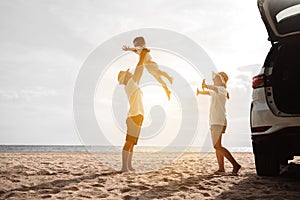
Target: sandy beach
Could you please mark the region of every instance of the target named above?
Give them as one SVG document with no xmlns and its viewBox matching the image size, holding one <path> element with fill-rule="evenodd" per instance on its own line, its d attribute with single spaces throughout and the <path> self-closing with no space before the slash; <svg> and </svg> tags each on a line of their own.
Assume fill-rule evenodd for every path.
<svg viewBox="0 0 300 200">
<path fill-rule="evenodd" d="M 238 176 L 231 175 L 231 166 L 226 160 L 225 163 L 227 173 L 220 175 L 213 174 L 217 167 L 214 153 L 209 153 L 204 156 L 199 156 L 199 153 L 186 153 L 174 162 L 168 165 L 164 165 L 161 169 L 151 170 L 147 172 L 143 171 L 145 164 L 139 160 L 138 154 L 134 159 L 136 172 L 132 173 L 121 173 L 100 162 L 95 156 L 85 152 L 70 153 L 22 152 L 18 153 L 0 153 L 1 167 L 0 178 L 1 182 L 0 187 L 0 199 L 300 199 L 300 171 L 298 165 L 291 163 L 287 172 L 278 177 L 258 177 L 255 172 L 254 158 L 252 153 L 232 153 L 242 166 Z M 149 163 L 153 166 L 157 164 L 156 158 L 148 158 Z M 294 159 L 294 163 L 300 163 L 300 159 Z M 171 154 L 161 155 L 160 153 L 160 157 L 166 157 Z"/>
</svg>

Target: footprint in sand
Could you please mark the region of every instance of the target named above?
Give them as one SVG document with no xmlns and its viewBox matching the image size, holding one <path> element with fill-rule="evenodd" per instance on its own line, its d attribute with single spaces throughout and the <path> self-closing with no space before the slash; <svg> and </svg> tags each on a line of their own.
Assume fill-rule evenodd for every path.
<svg viewBox="0 0 300 200">
<path fill-rule="evenodd" d="M 109 197 L 109 194 L 101 194 L 96 197 L 98 198 L 105 198 Z"/>
<path fill-rule="evenodd" d="M 53 196 L 49 195 L 45 195 L 41 196 L 42 199 L 51 198 Z"/>
<path fill-rule="evenodd" d="M 127 195 L 122 198 L 125 200 L 130 200 L 134 199 L 134 197 L 130 195 Z"/>
<path fill-rule="evenodd" d="M 47 189 L 45 189 L 39 190 L 39 193 L 42 194 L 56 194 L 60 192 L 60 189 L 56 188 L 55 188 L 51 190 Z"/>
<path fill-rule="evenodd" d="M 96 184 L 91 185 L 94 187 L 104 187 L 104 185 L 96 183 Z"/>
<path fill-rule="evenodd" d="M 201 185 L 200 184 L 197 188 L 200 190 L 207 190 L 207 188 Z"/>
<path fill-rule="evenodd" d="M 210 194 L 206 192 L 202 192 L 201 194 L 205 197 L 210 197 Z"/>
<path fill-rule="evenodd" d="M 15 183 L 20 182 L 22 182 L 18 179 L 10 179 L 10 181 Z"/>
<path fill-rule="evenodd" d="M 56 173 L 54 172 L 48 171 L 44 169 L 41 170 L 36 173 L 39 175 L 56 175 Z"/>
<path fill-rule="evenodd" d="M 58 173 L 66 174 L 70 174 L 70 171 L 66 170 L 59 170 Z"/>
<path fill-rule="evenodd" d="M 220 184 L 216 181 L 213 180 L 209 182 L 213 185 L 217 185 Z"/>
<path fill-rule="evenodd" d="M 17 193 L 13 192 L 9 192 L 8 194 L 1 196 L 4 198 L 2 199 L 7 199 L 12 197 L 16 197 L 17 195 Z"/>
<path fill-rule="evenodd" d="M 117 188 L 108 188 L 107 191 L 109 192 L 115 190 Z"/>
<path fill-rule="evenodd" d="M 76 176 L 81 176 L 85 174 L 78 172 L 80 173 L 71 173 L 71 175 Z"/>
<path fill-rule="evenodd" d="M 146 186 L 136 184 L 132 184 L 128 186 L 139 190 L 149 190 L 150 188 Z"/>
<path fill-rule="evenodd" d="M 136 182 L 133 180 L 127 180 L 126 182 L 129 184 L 134 183 Z"/>
<path fill-rule="evenodd" d="M 123 188 L 119 191 L 121 191 L 121 193 L 125 193 L 131 191 L 131 189 L 129 188 Z"/>
<path fill-rule="evenodd" d="M 47 165 L 51 164 L 51 162 L 40 162 L 42 163 L 40 164 Z"/>
<path fill-rule="evenodd" d="M 189 188 L 185 186 L 182 186 L 178 189 L 181 191 L 188 191 L 189 189 Z"/>
<path fill-rule="evenodd" d="M 165 182 L 169 182 L 171 180 L 167 178 L 165 178 L 161 179 Z"/>
<path fill-rule="evenodd" d="M 106 182 L 106 179 L 100 178 L 98 178 L 98 182 L 101 183 L 102 183 Z"/>
<path fill-rule="evenodd" d="M 87 195 L 79 194 L 79 197 L 86 199 L 91 199 L 91 197 Z"/>
<path fill-rule="evenodd" d="M 71 187 L 65 189 L 67 190 L 76 191 L 80 190 L 75 186 Z"/>
</svg>

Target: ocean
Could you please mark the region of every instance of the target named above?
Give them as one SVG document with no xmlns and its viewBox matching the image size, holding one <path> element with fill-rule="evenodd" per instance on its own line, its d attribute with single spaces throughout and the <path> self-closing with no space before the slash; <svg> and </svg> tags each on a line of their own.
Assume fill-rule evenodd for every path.
<svg viewBox="0 0 300 200">
<path fill-rule="evenodd" d="M 0 152 L 122 152 L 122 146 L 93 146 L 73 145 L 0 145 Z M 215 150 L 210 147 L 190 147 L 174 146 L 170 147 L 152 146 L 135 146 L 135 152 L 212 152 Z M 232 152 L 252 152 L 252 147 L 231 147 L 227 149 Z"/>
</svg>

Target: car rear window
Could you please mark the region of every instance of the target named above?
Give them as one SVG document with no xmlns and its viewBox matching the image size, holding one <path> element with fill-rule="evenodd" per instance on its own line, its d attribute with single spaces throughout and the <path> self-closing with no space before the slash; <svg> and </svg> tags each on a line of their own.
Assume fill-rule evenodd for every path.
<svg viewBox="0 0 300 200">
<path fill-rule="evenodd" d="M 300 14 L 300 4 L 296 5 L 295 5 L 285 9 L 279 12 L 276 16 L 277 23 L 280 23 L 282 21 L 292 17 L 297 17 L 295 16 Z"/>
</svg>

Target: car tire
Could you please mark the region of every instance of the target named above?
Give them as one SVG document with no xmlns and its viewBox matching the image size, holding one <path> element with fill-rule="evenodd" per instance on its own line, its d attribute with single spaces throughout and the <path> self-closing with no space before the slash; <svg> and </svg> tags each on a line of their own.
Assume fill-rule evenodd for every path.
<svg viewBox="0 0 300 200">
<path fill-rule="evenodd" d="M 275 145 L 269 145 L 271 144 L 266 145 L 266 143 L 257 143 L 253 142 L 252 145 L 253 145 L 253 149 L 255 160 L 256 169 L 257 175 L 262 176 L 278 176 L 280 171 L 280 167 L 279 158 L 276 150 Z"/>
</svg>

